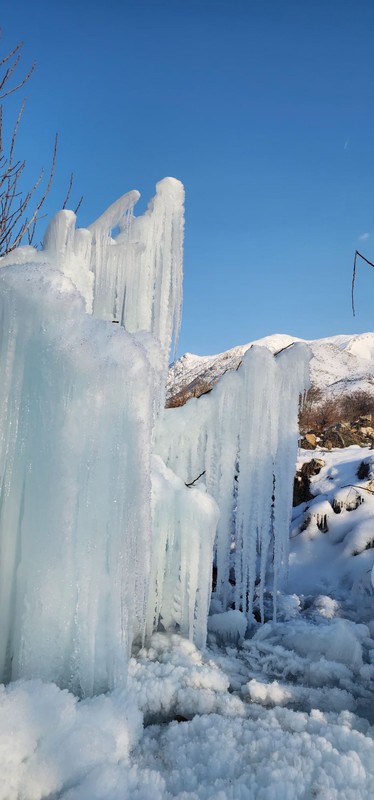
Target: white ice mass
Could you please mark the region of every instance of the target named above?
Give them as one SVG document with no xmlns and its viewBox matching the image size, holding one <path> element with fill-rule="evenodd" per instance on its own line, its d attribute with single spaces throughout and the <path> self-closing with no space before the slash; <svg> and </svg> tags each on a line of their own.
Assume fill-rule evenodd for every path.
<svg viewBox="0 0 374 800">
<path fill-rule="evenodd" d="M 235 548 L 235 608 L 251 612 L 259 554 L 262 592 L 271 547 L 275 586 L 280 568 L 287 560 L 292 482 L 297 442 L 297 409 L 299 395 L 307 385 L 308 355 L 301 344 L 275 358 L 264 348 L 250 350 L 239 372 L 227 376 L 209 398 L 190 403 L 179 412 L 163 411 L 169 354 L 179 330 L 182 282 L 183 186 L 171 178 L 158 183 L 156 196 L 143 217 L 132 216 L 138 192 L 127 193 L 87 230 L 76 230 L 73 212 L 61 211 L 48 226 L 42 253 L 25 248 L 0 261 L 1 343 L 1 446 L 0 673 L 3 679 L 42 678 L 87 695 L 124 685 L 132 641 L 157 629 L 177 630 L 204 647 L 210 598 L 213 547 L 216 539 L 218 597 L 226 609 L 230 600 L 230 553 Z M 205 486 L 186 486 L 204 472 Z"/>
<path fill-rule="evenodd" d="M 359 514 L 360 530 L 349 528 L 347 496 L 334 484 L 335 462 L 321 476 L 324 496 L 295 511 L 289 579 L 287 583 L 293 476 L 297 453 L 299 396 L 309 384 L 309 349 L 299 342 L 275 356 L 263 347 L 251 347 L 238 369 L 226 374 L 209 394 L 176 409 L 164 409 L 168 362 L 176 347 L 181 316 L 182 286 L 183 186 L 170 177 L 157 185 L 156 196 L 143 216 L 133 216 L 138 192 L 127 193 L 86 230 L 76 229 L 73 212 L 60 211 L 47 230 L 42 251 L 21 247 L 0 261 L 0 680 L 0 800 L 171 800 L 267 800 L 368 798 L 374 795 L 374 741 L 370 725 L 374 680 L 374 630 L 352 613 L 350 621 L 337 618 L 348 579 L 368 572 L 368 594 L 374 551 L 351 555 L 370 541 L 370 503 Z M 332 503 L 332 491 L 343 510 L 327 539 L 312 519 L 319 503 Z M 338 546 L 338 601 L 328 596 L 326 556 Z M 314 603 L 303 596 L 303 565 L 312 563 L 320 585 Z M 265 626 L 253 620 L 254 598 Z M 351 557 L 357 560 L 352 571 L 344 569 Z M 316 563 L 310 544 L 319 541 Z M 304 529 L 308 510 L 312 525 Z"/>
</svg>

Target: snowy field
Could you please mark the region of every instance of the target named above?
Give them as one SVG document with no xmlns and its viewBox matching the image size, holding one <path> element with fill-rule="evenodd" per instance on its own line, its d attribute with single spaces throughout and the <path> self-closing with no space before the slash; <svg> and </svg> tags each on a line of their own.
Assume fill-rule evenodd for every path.
<svg viewBox="0 0 374 800">
<path fill-rule="evenodd" d="M 374 733 L 366 716 L 373 698 L 370 680 L 373 670 L 374 643 L 367 627 L 339 619 L 321 622 L 300 620 L 264 629 L 238 649 L 234 647 L 200 653 L 191 643 L 177 636 L 154 635 L 151 647 L 130 662 L 129 690 L 81 701 L 54 685 L 31 681 L 12 684 L 1 693 L 0 796 L 5 800 L 46 798 L 122 800 L 129 797 L 138 800 L 212 798 L 371 798 L 374 791 Z M 312 655 L 308 655 L 310 638 Z"/>
</svg>

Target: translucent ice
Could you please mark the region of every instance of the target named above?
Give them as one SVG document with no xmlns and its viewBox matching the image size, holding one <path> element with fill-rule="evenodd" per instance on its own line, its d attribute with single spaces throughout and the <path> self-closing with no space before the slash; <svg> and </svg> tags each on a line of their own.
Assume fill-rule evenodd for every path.
<svg viewBox="0 0 374 800">
<path fill-rule="evenodd" d="M 47 228 L 42 251 L 22 247 L 0 262 L 0 680 L 41 677 L 86 696 L 125 684 L 128 658 L 134 637 L 143 642 L 156 629 L 181 632 L 201 647 L 205 644 L 212 577 L 213 546 L 217 564 L 217 602 L 227 609 L 233 591 L 231 570 L 235 570 L 235 608 L 250 614 L 257 577 L 262 597 L 269 554 L 273 556 L 274 588 L 288 554 L 288 528 L 297 433 L 297 400 L 307 383 L 308 353 L 300 344 L 274 358 L 265 348 L 251 348 L 238 371 L 225 375 L 211 394 L 180 409 L 163 411 L 169 356 L 179 332 L 182 289 L 183 186 L 171 177 L 158 183 L 156 195 L 143 216 L 132 216 L 138 193 L 130 192 L 115 203 L 88 230 L 76 230 L 74 213 L 62 210 Z M 206 488 L 195 481 L 203 473 Z"/>
<path fill-rule="evenodd" d="M 145 603 L 150 561 L 150 448 L 152 419 L 153 375 L 143 349 L 127 333 L 84 313 L 84 301 L 65 276 L 42 265 L 26 265 L 0 269 L 0 375 L 0 473 L 1 477 L 0 538 L 0 674 L 3 679 L 42 677 L 87 695 L 123 684 L 135 618 L 140 629 L 144 625 Z"/>
<path fill-rule="evenodd" d="M 262 599 L 269 556 L 272 555 L 275 597 L 279 572 L 287 566 L 290 515 L 291 511 L 293 478 L 297 451 L 298 431 L 297 417 L 299 394 L 303 392 L 309 381 L 309 352 L 307 346 L 297 344 L 274 357 L 267 348 L 253 347 L 246 352 L 240 370 L 226 373 L 210 393 L 199 398 L 189 400 L 184 407 L 167 410 L 157 424 L 155 446 L 167 464 L 187 484 L 201 477 L 220 510 L 216 539 L 217 595 L 225 610 L 232 596 L 229 571 L 234 570 L 235 578 L 234 600 L 236 608 L 251 613 L 256 580 L 260 579 L 260 604 L 263 615 Z"/>
<path fill-rule="evenodd" d="M 147 631 L 149 635 L 160 623 L 165 630 L 177 629 L 201 647 L 205 646 L 207 630 L 207 618 L 210 604 L 213 548 L 219 511 L 213 499 L 202 489 L 186 487 L 182 480 L 166 467 L 159 456 L 153 456 L 152 486 L 153 490 L 153 550 L 149 596 L 147 606 Z"/>
</svg>

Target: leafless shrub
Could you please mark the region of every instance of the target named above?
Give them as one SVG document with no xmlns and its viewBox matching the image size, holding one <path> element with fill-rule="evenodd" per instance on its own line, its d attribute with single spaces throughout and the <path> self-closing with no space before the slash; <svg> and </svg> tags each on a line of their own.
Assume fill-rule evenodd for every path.
<svg viewBox="0 0 374 800">
<path fill-rule="evenodd" d="M 322 391 L 316 386 L 311 386 L 301 402 L 299 416 L 299 425 L 300 429 L 303 433 L 314 430 L 319 430 L 338 421 L 339 413 L 337 401 L 329 398 L 324 400 Z"/>
<path fill-rule="evenodd" d="M 362 417 L 371 417 L 374 421 L 374 395 L 371 394 L 362 390 L 359 390 L 348 395 L 343 396 L 340 403 L 341 407 L 342 419 L 345 421 L 356 421 Z"/>
<path fill-rule="evenodd" d="M 29 190 L 25 191 L 20 187 L 26 167 L 26 161 L 18 158 L 16 154 L 17 137 L 26 104 L 26 97 L 22 100 L 17 117 L 8 138 L 5 134 L 4 123 L 4 100 L 24 87 L 35 69 L 35 63 L 18 78 L 23 42 L 20 42 L 0 60 L 0 256 L 6 255 L 26 240 L 28 244 L 32 244 L 35 234 L 37 221 L 41 218 L 41 211 L 51 188 L 55 170 L 58 138 L 56 133 L 50 169 L 42 191 L 38 194 L 43 185 L 44 167 Z M 65 206 L 72 190 L 73 175 L 71 175 L 68 191 L 63 208 Z"/>
<path fill-rule="evenodd" d="M 363 417 L 371 417 L 374 422 L 374 395 L 362 390 L 358 390 L 349 394 L 344 394 L 339 397 L 330 397 L 323 400 L 322 392 L 316 387 L 311 387 L 300 407 L 299 420 L 300 432 L 305 433 L 312 431 L 321 432 L 329 426 L 339 423 L 354 423 L 358 421 Z"/>
</svg>

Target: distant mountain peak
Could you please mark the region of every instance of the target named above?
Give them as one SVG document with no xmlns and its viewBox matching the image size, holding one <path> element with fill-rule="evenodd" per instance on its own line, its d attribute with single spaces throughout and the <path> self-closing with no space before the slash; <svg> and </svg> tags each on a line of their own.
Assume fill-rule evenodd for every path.
<svg viewBox="0 0 374 800">
<path fill-rule="evenodd" d="M 273 334 L 243 345 L 239 345 L 216 355 L 200 356 L 189 353 L 184 354 L 170 369 L 167 394 L 169 406 L 182 405 L 189 397 L 199 396 L 209 391 L 226 371 L 237 369 L 246 351 L 253 345 L 264 346 L 275 353 L 297 341 L 307 342 L 312 350 L 311 369 L 311 382 L 328 394 L 336 394 L 363 390 L 374 394 L 374 332 L 368 332 L 352 335 L 339 335 L 308 341 L 286 334 Z"/>
</svg>

